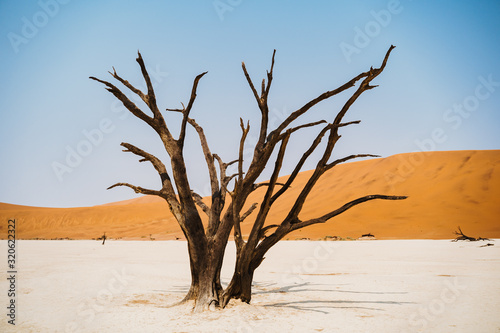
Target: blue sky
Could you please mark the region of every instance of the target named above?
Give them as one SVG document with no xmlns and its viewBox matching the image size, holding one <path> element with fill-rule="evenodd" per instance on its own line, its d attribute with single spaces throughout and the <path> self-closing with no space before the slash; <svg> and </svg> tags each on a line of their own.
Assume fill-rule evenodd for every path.
<svg viewBox="0 0 500 333">
<path fill-rule="evenodd" d="M 144 86 L 135 58 L 139 49 L 152 75 L 160 108 L 175 108 L 188 101 L 192 81 L 198 73 L 209 71 L 200 83 L 197 101 L 191 115 L 204 127 L 212 150 L 228 161 L 235 158 L 240 134 L 239 117 L 249 120 L 254 131 L 258 128 L 259 113 L 241 70 L 242 60 L 258 85 L 269 66 L 273 49 L 277 49 L 274 80 L 270 98 L 271 119 L 276 122 L 320 93 L 335 88 L 371 66 L 379 66 L 391 43 L 396 46 L 385 71 L 377 80 L 379 87 L 364 94 L 349 112 L 347 120 L 362 120 L 361 124 L 346 129 L 335 153 L 338 157 L 353 153 L 372 153 L 387 156 L 405 152 L 438 150 L 500 149 L 500 1 L 250 1 L 246 0 L 194 1 L 62 1 L 51 0 L 29 1 L 1 0 L 0 5 L 0 157 L 0 202 L 37 206 L 66 207 L 94 205 L 136 197 L 130 189 L 122 188 L 106 191 L 109 185 L 121 181 L 158 189 L 159 180 L 155 170 L 129 153 L 121 153 L 120 141 L 130 142 L 167 160 L 156 134 L 141 121 L 126 112 L 101 85 L 87 78 L 91 76 L 112 80 L 107 72 L 114 66 L 120 75 L 139 87 Z M 207 174 L 194 132 L 190 130 L 186 150 L 186 158 L 194 189 L 206 194 Z M 291 142 L 284 173 L 290 170 L 305 149 L 316 129 L 308 129 Z M 332 119 L 347 94 L 314 108 L 303 121 Z M 167 119 L 174 133 L 179 125 L 179 115 L 167 114 Z M 251 131 L 249 145 L 256 133 Z M 304 169 L 314 168 L 312 161 Z M 64 172 L 54 166 L 66 166 Z"/>
</svg>

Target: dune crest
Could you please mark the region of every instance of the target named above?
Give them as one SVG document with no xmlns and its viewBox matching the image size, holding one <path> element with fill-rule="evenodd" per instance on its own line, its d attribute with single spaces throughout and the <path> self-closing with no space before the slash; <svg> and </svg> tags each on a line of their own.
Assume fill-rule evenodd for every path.
<svg viewBox="0 0 500 333">
<path fill-rule="evenodd" d="M 481 151 L 454 151 L 409 153 L 339 165 L 325 174 L 307 200 L 300 218 L 305 219 L 320 216 L 358 197 L 370 194 L 408 195 L 408 200 L 393 202 L 376 200 L 359 205 L 322 225 L 314 225 L 291 234 L 290 239 L 310 238 L 316 239 L 333 236 L 357 238 L 364 234 L 371 233 L 378 239 L 454 239 L 453 232 L 459 224 L 465 234 L 475 237 L 500 238 L 500 150 Z M 44 208 L 23 206 L 0 203 L 0 215 L 3 220 L 15 218 L 17 222 L 17 237 L 23 239 L 44 238 L 92 239 L 101 236 L 104 231 L 112 238 L 135 239 L 184 239 L 177 223 L 169 211 L 166 203 L 159 198 L 144 196 L 139 198 L 92 207 L 72 208 Z M 298 176 L 291 189 L 276 202 L 268 218 L 267 224 L 279 223 L 293 203 L 311 171 L 304 171 Z M 249 234 L 253 220 L 250 216 L 242 225 L 243 234 Z M 263 195 L 264 190 L 254 192 L 247 202 L 249 206 Z M 2 231 L 2 240 L 7 236 Z"/>
</svg>

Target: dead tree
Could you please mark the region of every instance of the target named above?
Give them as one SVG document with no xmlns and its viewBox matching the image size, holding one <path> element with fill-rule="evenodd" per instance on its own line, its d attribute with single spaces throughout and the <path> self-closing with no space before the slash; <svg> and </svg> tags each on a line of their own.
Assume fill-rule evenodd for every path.
<svg viewBox="0 0 500 333">
<path fill-rule="evenodd" d="M 97 238 L 97 240 L 101 240 L 101 239 L 103 240 L 102 245 L 106 244 L 105 243 L 105 241 L 107 238 L 106 234 L 104 233 L 101 237 Z"/>
<path fill-rule="evenodd" d="M 158 190 L 148 189 L 126 183 L 118 183 L 108 187 L 127 186 L 137 193 L 160 196 L 167 201 L 170 210 L 178 222 L 187 240 L 191 272 L 191 286 L 184 300 L 195 300 L 195 311 L 203 311 L 212 305 L 224 307 L 233 297 L 249 303 L 251 298 L 251 287 L 254 271 L 261 263 L 267 251 L 290 232 L 318 223 L 324 223 L 354 206 L 373 199 L 400 200 L 407 197 L 375 194 L 355 199 L 334 210 L 312 219 L 301 220 L 300 215 L 306 199 L 322 175 L 336 165 L 361 157 L 371 157 L 377 155 L 359 154 L 331 160 L 333 148 L 340 138 L 339 131 L 342 127 L 359 123 L 360 121 L 342 122 L 345 114 L 362 93 L 375 87 L 371 83 L 384 69 L 394 45 L 387 52 L 380 67 L 363 72 L 337 88 L 323 93 L 288 115 L 276 128 L 270 128 L 268 98 L 273 78 L 275 52 L 266 78 L 262 81 L 260 94 L 253 83 L 243 62 L 242 67 L 245 78 L 257 103 L 261 118 L 258 134 L 258 140 L 253 151 L 253 158 L 248 167 L 244 168 L 243 153 L 247 136 L 251 125 L 240 119 L 241 134 L 238 158 L 230 162 L 225 162 L 210 149 L 202 127 L 190 115 L 195 102 L 199 81 L 206 73 L 199 74 L 194 80 L 188 103 L 179 109 L 165 109 L 180 114 L 179 135 L 174 137 L 157 104 L 154 90 L 140 52 L 137 59 L 147 86 L 147 92 L 143 92 L 118 75 L 114 69 L 109 74 L 145 102 L 151 113 L 147 115 L 118 88 L 110 82 L 91 77 L 102 84 L 134 115 L 148 124 L 159 136 L 170 159 L 171 176 L 162 161 L 153 155 L 129 143 L 122 143 L 125 152 L 130 152 L 140 157 L 140 162 L 150 162 L 159 174 L 162 187 Z M 187 126 L 193 127 L 199 138 L 207 167 L 211 188 L 211 204 L 206 204 L 200 195 L 191 189 L 183 154 Z M 287 216 L 278 224 L 265 226 L 266 219 L 274 202 L 289 189 L 307 160 L 326 137 L 326 144 L 315 169 L 292 206 Z M 321 125 L 319 132 L 284 183 L 277 183 L 290 137 L 302 129 Z M 330 121 L 324 120 L 293 126 L 298 119 L 316 105 L 353 87 L 354 91 L 334 118 Z M 221 287 L 220 276 L 224 252 L 232 230 L 237 250 L 237 259 L 232 280 L 225 290 Z M 255 203 L 244 211 L 245 204 L 250 194 L 261 186 L 267 189 L 261 203 Z M 243 239 L 240 225 L 253 211 L 257 211 L 251 232 L 247 239 Z M 264 183 L 258 183 L 257 179 L 267 167 L 273 168 L 271 179 Z M 208 217 L 208 224 L 205 230 L 196 206 Z M 236 163 L 237 173 L 227 175 L 227 168 Z"/>
<path fill-rule="evenodd" d="M 480 238 L 475 238 L 467 236 L 464 234 L 463 233 L 459 225 L 458 227 L 458 231 L 459 232 L 455 231 L 455 234 L 459 236 L 453 240 L 455 242 L 460 240 L 469 241 L 476 241 L 487 240 L 491 240 L 487 238 L 478 237 Z"/>
</svg>

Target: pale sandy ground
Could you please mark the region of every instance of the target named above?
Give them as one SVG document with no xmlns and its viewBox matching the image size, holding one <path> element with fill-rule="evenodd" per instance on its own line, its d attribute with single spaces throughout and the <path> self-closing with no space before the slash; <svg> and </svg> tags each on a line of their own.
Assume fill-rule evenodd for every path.
<svg viewBox="0 0 500 333">
<path fill-rule="evenodd" d="M 487 242 L 451 242 L 447 240 L 394 240 L 333 242 L 283 241 L 273 248 L 255 275 L 254 295 L 251 306 L 234 300 L 225 310 L 192 315 L 189 306 L 167 307 L 182 298 L 189 285 L 189 268 L 185 241 L 109 241 L 103 246 L 98 241 L 18 241 L 17 327 L 13 330 L 3 313 L 0 325 L 1 332 L 475 332 L 500 332 L 500 240 L 496 239 L 494 246 L 480 248 Z M 231 242 L 223 274 L 223 282 L 227 283 L 231 275 L 235 249 Z M 5 312 L 7 284 L 3 262 L 0 283 L 0 303 Z M 1 241 L 1 253 L 7 253 L 6 242 Z"/>
</svg>

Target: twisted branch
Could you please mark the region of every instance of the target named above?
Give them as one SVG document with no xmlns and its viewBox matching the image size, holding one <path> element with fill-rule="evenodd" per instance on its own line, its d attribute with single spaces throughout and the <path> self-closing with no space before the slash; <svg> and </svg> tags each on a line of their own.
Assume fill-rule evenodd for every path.
<svg viewBox="0 0 500 333">
<path fill-rule="evenodd" d="M 346 211 L 354 206 L 362 203 L 368 201 L 377 199 L 388 200 L 403 200 L 409 197 L 405 196 L 398 196 L 380 195 L 368 195 L 351 201 L 345 204 L 339 208 L 324 215 L 318 218 L 308 220 L 304 221 L 298 221 L 298 223 L 292 223 L 291 231 L 295 230 L 311 225 L 319 223 L 323 223 L 336 216 Z"/>
<path fill-rule="evenodd" d="M 123 186 L 128 187 L 134 190 L 135 193 L 150 195 L 154 195 L 162 197 L 163 196 L 161 192 L 156 190 L 147 189 L 142 187 L 132 185 L 128 183 L 117 183 L 107 188 L 107 190 L 120 186 Z"/>
</svg>

